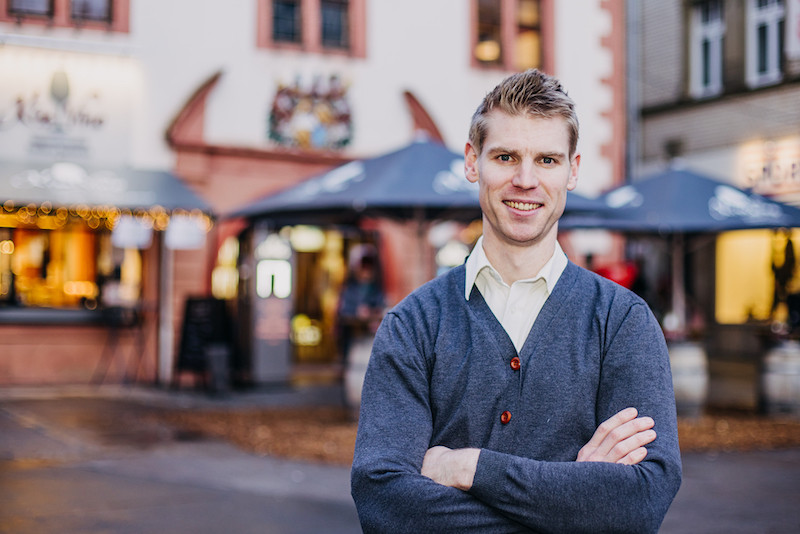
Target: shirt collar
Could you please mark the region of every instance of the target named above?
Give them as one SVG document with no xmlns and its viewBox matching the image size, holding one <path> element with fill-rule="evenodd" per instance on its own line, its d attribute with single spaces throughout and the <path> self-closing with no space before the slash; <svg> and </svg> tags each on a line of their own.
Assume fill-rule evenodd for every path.
<svg viewBox="0 0 800 534">
<path fill-rule="evenodd" d="M 465 299 L 469 300 L 472 288 L 480 272 L 484 269 L 489 269 L 491 275 L 500 281 L 502 279 L 496 269 L 492 266 L 485 254 L 483 247 L 483 236 L 481 236 L 476 243 L 471 253 L 467 259 L 465 267 L 466 271 L 465 276 Z M 552 292 L 553 288 L 563 272 L 567 265 L 568 260 L 559 243 L 556 241 L 555 248 L 552 256 L 542 268 L 537 275 L 523 281 L 533 281 L 540 278 L 544 279 L 547 287 L 548 294 Z"/>
</svg>

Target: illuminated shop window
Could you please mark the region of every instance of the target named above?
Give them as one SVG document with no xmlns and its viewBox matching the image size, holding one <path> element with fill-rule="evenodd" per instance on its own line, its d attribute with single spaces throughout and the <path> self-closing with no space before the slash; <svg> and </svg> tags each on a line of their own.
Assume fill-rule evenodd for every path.
<svg viewBox="0 0 800 534">
<path fill-rule="evenodd" d="M 215 298 L 222 299 L 234 299 L 237 295 L 239 279 L 237 266 L 239 255 L 239 242 L 237 238 L 233 236 L 228 236 L 218 250 L 216 265 L 212 271 L 212 278 L 211 282 L 212 294 Z"/>
<path fill-rule="evenodd" d="M 2 230 L 5 235 L 0 243 L 0 299 L 3 303 L 28 307 L 79 308 L 95 309 L 100 302 L 101 294 L 114 286 L 113 305 L 134 304 L 138 300 L 141 277 L 141 258 L 138 250 L 117 250 L 116 258 L 110 242 L 110 231 L 99 232 L 77 225 L 61 229 L 49 230 L 20 228 Z M 104 302 L 113 295 L 102 294 Z"/>
<path fill-rule="evenodd" d="M 93 309 L 104 306 L 135 306 L 140 297 L 142 276 L 141 253 L 136 249 L 123 249 L 113 246 L 111 229 L 116 212 L 80 207 L 71 209 L 51 207 L 47 204 L 17 208 L 8 201 L 0 210 L 0 304 L 24 307 L 73 308 Z"/>
<path fill-rule="evenodd" d="M 0 21 L 13 21 L 20 24 L 42 24 L 59 27 L 94 28 L 106 30 L 124 32 L 128 31 L 130 0 L 68 0 L 64 1 L 46 0 L 0 0 Z"/>
<path fill-rule="evenodd" d="M 763 321 L 787 321 L 789 313 L 787 294 L 796 297 L 800 294 L 800 278 L 792 260 L 789 274 L 783 281 L 783 299 L 776 287 L 778 280 L 777 271 L 787 263 L 786 252 L 789 245 L 796 252 L 795 245 L 800 243 L 800 229 L 778 231 L 768 230 L 746 230 L 723 233 L 718 237 L 716 247 L 716 295 L 715 312 L 717 322 L 721 324 L 740 324 Z M 747 284 L 742 284 L 742 280 L 747 280 Z"/>
<path fill-rule="evenodd" d="M 493 66 L 510 70 L 522 71 L 531 68 L 538 68 L 542 67 L 541 20 L 541 0 L 475 0 L 475 40 L 473 46 L 473 58 L 478 65 Z"/>
</svg>

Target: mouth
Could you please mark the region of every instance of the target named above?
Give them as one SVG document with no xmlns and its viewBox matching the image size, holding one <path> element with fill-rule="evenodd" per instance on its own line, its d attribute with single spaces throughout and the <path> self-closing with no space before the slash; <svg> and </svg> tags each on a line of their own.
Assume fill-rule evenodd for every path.
<svg viewBox="0 0 800 534">
<path fill-rule="evenodd" d="M 504 204 L 514 209 L 521 211 L 532 211 L 542 206 L 542 203 L 534 203 L 514 201 L 507 201 L 503 201 Z"/>
</svg>

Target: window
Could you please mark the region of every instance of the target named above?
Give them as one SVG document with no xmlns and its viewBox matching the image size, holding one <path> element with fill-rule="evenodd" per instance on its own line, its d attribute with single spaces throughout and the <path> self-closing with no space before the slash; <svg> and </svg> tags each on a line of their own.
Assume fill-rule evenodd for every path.
<svg viewBox="0 0 800 534">
<path fill-rule="evenodd" d="M 746 45 L 747 49 L 746 64 L 747 84 L 752 87 L 758 87 L 777 83 L 782 81 L 785 13 L 784 0 L 748 0 Z"/>
<path fill-rule="evenodd" d="M 71 6 L 71 18 L 76 21 L 81 20 L 89 20 L 111 22 L 111 0 L 73 0 Z"/>
<path fill-rule="evenodd" d="M 473 63 L 477 65 L 493 66 L 509 70 L 521 71 L 530 68 L 542 68 L 542 32 L 541 28 L 542 8 L 540 0 L 474 0 L 475 25 L 473 53 Z"/>
<path fill-rule="evenodd" d="M 477 33 L 477 43 L 474 50 L 475 57 L 480 64 L 503 66 L 501 20 L 501 0 L 478 0 Z"/>
<path fill-rule="evenodd" d="M 64 208 L 50 210 L 44 205 L 37 210 L 25 206 L 15 213 L 9 213 L 3 208 L 0 217 L 0 304 L 11 304 L 24 307 L 71 308 L 93 309 L 106 305 L 118 304 L 123 301 L 132 305 L 138 301 L 141 285 L 141 251 L 134 249 L 120 249 L 112 245 L 111 231 L 98 218 L 82 220 Z"/>
<path fill-rule="evenodd" d="M 696 4 L 692 8 L 690 59 L 690 93 L 695 98 L 701 98 L 713 96 L 720 94 L 723 88 L 722 76 L 723 54 L 723 41 L 725 30 L 723 15 L 723 0 L 707 0 Z"/>
<path fill-rule="evenodd" d="M 9 0 L 8 10 L 9 14 L 16 15 L 30 15 L 51 17 L 53 13 L 53 4 L 52 0 Z"/>
<path fill-rule="evenodd" d="M 272 34 L 275 42 L 302 43 L 302 22 L 300 4 L 300 0 L 273 0 L 273 18 L 272 22 L 273 26 L 273 30 Z"/>
<path fill-rule="evenodd" d="M 265 48 L 284 48 L 295 49 L 313 53 L 344 53 L 352 56 L 365 57 L 365 8 L 366 0 L 258 0 L 258 46 Z"/>
<path fill-rule="evenodd" d="M 349 31 L 348 26 L 348 0 L 320 0 L 322 22 L 321 26 L 322 42 L 323 47 L 348 49 L 348 37 Z"/>
<path fill-rule="evenodd" d="M 0 22 L 15 22 L 21 24 L 44 25 L 56 27 L 74 27 L 123 32 L 129 32 L 129 0 L 0 0 Z"/>
</svg>

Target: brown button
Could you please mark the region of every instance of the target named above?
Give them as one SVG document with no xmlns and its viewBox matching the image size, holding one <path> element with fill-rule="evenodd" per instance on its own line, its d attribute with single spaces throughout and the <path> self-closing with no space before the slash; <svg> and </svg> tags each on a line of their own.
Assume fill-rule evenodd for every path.
<svg viewBox="0 0 800 534">
<path fill-rule="evenodd" d="M 511 418 L 511 413 L 508 411 L 504 411 L 501 415 L 500 419 L 502 424 L 506 424 L 510 422 Z"/>
<path fill-rule="evenodd" d="M 510 361 L 510 365 L 513 370 L 519 370 L 521 366 L 520 360 L 519 357 L 514 356 Z"/>
</svg>

